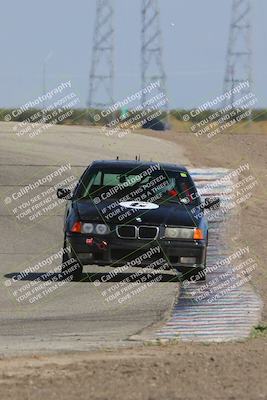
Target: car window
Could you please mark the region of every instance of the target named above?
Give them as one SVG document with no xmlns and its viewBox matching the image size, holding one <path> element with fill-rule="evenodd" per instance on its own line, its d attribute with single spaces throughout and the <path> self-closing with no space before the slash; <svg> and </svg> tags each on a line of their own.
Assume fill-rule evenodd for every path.
<svg viewBox="0 0 267 400">
<path fill-rule="evenodd" d="M 119 190 L 112 191 L 112 198 L 119 200 L 122 197 L 128 195 L 133 200 L 140 195 L 140 190 L 147 195 L 143 197 L 147 201 L 159 194 L 159 199 L 164 197 L 166 201 L 171 200 L 181 201 L 182 198 L 184 204 L 195 204 L 199 202 L 197 192 L 194 184 L 189 174 L 183 172 L 162 170 L 156 171 L 147 176 L 143 176 L 142 171 L 138 170 L 133 173 L 133 171 L 121 170 L 117 169 L 113 171 L 104 169 L 102 170 L 95 170 L 88 174 L 83 181 L 81 186 L 78 191 L 79 193 L 79 197 L 87 197 L 91 198 L 96 196 L 105 197 L 104 193 L 115 187 Z"/>
</svg>

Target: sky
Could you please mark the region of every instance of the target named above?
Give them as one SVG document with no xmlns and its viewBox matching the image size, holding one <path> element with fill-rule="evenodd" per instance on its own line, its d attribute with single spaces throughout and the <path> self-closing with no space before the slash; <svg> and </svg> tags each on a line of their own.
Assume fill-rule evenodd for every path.
<svg viewBox="0 0 267 400">
<path fill-rule="evenodd" d="M 42 73 L 44 60 L 47 60 L 47 88 L 52 89 L 63 81 L 71 80 L 73 89 L 80 99 L 80 107 L 84 107 L 88 98 L 89 78 L 92 50 L 92 43 L 96 5 L 96 0 L 10 0 L 1 5 L 1 17 L 0 32 L 2 53 L 0 75 L 0 107 L 17 107 L 42 94 Z M 223 89 L 232 0 L 159 0 L 164 60 L 164 65 L 167 77 L 167 89 L 171 108 L 193 108 L 221 94 Z M 141 59 L 140 55 L 141 37 L 141 0 L 113 0 L 115 11 L 115 97 L 116 102 L 141 89 Z M 267 26 L 266 22 L 267 10 L 267 0 L 252 0 L 252 14 L 253 36 L 252 42 L 253 54 L 253 68 L 254 92 L 258 99 L 258 107 L 267 107 Z"/>
</svg>

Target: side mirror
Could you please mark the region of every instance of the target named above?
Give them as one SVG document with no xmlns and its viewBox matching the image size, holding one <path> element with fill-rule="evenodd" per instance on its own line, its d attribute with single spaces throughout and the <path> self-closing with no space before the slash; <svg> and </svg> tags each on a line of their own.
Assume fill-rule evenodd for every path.
<svg viewBox="0 0 267 400">
<path fill-rule="evenodd" d="M 67 188 L 58 188 L 57 191 L 57 195 L 58 199 L 70 199 L 71 197 L 71 190 Z"/>
<path fill-rule="evenodd" d="M 212 209 L 214 210 L 219 208 L 220 206 L 220 198 L 219 198 L 213 197 L 215 198 L 206 198 L 204 204 L 204 209 Z"/>
</svg>

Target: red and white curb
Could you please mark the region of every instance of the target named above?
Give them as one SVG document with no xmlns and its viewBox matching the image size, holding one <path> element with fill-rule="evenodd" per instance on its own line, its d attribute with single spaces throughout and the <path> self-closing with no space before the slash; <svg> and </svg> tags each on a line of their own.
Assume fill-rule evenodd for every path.
<svg viewBox="0 0 267 400">
<path fill-rule="evenodd" d="M 174 307 L 171 318 L 167 321 L 163 327 L 156 332 L 154 338 L 162 340 L 166 339 L 171 340 L 178 339 L 182 341 L 221 341 L 238 340 L 246 338 L 250 335 L 251 330 L 260 320 L 262 304 L 260 299 L 249 283 L 234 288 L 222 296 L 214 299 L 214 291 L 210 290 L 209 283 L 215 279 L 218 283 L 223 282 L 224 274 L 235 274 L 232 266 L 228 264 L 217 269 L 208 274 L 206 283 L 190 283 L 181 286 L 180 294 Z M 228 224 L 235 223 L 235 218 L 232 211 L 221 216 L 211 216 L 209 223 L 209 241 L 207 261 L 207 267 L 212 266 L 229 255 L 229 251 L 224 244 L 224 237 Z M 232 182 L 227 180 L 212 189 L 207 185 L 213 183 L 231 171 L 224 169 L 195 169 L 190 171 L 198 189 L 202 189 L 202 196 L 222 196 L 222 193 L 231 192 Z M 203 300 L 195 300 L 195 292 L 200 289 L 203 296 Z M 226 204 L 225 195 L 221 199 L 221 208 Z M 204 191 L 207 186 L 207 192 Z"/>
</svg>

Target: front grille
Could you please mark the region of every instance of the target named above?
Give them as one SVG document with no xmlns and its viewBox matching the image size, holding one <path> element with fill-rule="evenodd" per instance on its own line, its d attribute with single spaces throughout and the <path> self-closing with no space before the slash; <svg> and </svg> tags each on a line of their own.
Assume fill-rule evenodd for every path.
<svg viewBox="0 0 267 400">
<path fill-rule="evenodd" d="M 132 225 L 118 225 L 116 228 L 117 236 L 121 238 L 128 239 L 135 239 L 152 240 L 157 238 L 159 232 L 159 228 L 154 226 L 141 226 L 137 227 Z"/>
<path fill-rule="evenodd" d="M 158 232 L 158 228 L 156 227 L 140 226 L 139 228 L 139 232 L 138 237 L 141 239 L 155 239 L 157 236 Z"/>
<path fill-rule="evenodd" d="M 117 235 L 121 238 L 129 239 L 134 238 L 132 239 L 137 238 L 137 229 L 135 226 L 129 225 L 122 225 L 116 227 L 117 233 Z"/>
</svg>

